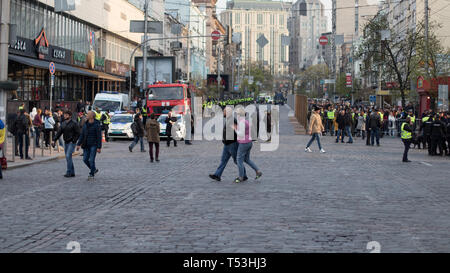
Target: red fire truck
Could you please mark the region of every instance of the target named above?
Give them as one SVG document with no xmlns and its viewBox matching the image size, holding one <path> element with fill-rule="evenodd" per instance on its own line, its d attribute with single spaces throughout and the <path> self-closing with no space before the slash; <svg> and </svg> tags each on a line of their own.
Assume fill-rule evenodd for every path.
<svg viewBox="0 0 450 273">
<path fill-rule="evenodd" d="M 191 93 L 188 85 L 181 83 L 156 83 L 158 84 L 149 85 L 146 91 L 146 97 L 149 114 L 154 113 L 157 117 L 164 113 L 174 110 L 176 112 L 173 114 L 186 114 L 186 109 L 191 110 Z"/>
</svg>

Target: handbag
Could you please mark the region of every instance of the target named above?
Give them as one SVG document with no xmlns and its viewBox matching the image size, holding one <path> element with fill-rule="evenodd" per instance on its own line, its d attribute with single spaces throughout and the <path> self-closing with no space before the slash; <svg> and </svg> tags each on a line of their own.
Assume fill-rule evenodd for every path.
<svg viewBox="0 0 450 273">
<path fill-rule="evenodd" d="M 4 154 L 3 148 L 2 150 L 2 157 L 0 159 L 1 168 L 4 170 L 8 169 L 7 168 L 7 160 Z"/>
</svg>

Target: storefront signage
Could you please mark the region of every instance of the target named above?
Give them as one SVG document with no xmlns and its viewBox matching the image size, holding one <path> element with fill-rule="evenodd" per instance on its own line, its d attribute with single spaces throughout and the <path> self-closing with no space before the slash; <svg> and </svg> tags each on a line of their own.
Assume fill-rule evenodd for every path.
<svg viewBox="0 0 450 273">
<path fill-rule="evenodd" d="M 105 59 L 103 58 L 95 57 L 94 65 L 95 65 L 94 69 L 98 71 L 100 71 L 104 72 L 105 70 Z"/>
<path fill-rule="evenodd" d="M 117 75 L 125 77 L 129 71 L 129 65 L 122 64 L 114 61 L 107 60 L 105 61 L 106 67 L 106 72 L 108 73 Z"/>
<path fill-rule="evenodd" d="M 73 51 L 72 54 L 72 64 L 79 66 L 86 67 L 86 54 L 81 53 Z"/>
<path fill-rule="evenodd" d="M 46 36 L 44 28 L 43 27 L 41 31 L 35 40 L 35 45 L 38 53 L 38 57 L 39 59 L 43 59 L 48 55 L 49 49 L 49 43 Z"/>
<path fill-rule="evenodd" d="M 65 59 L 66 57 L 66 52 L 64 50 L 54 49 L 53 50 L 53 58 L 58 59 Z"/>
<path fill-rule="evenodd" d="M 25 41 L 21 40 L 17 40 L 14 42 L 14 46 L 9 45 L 9 47 L 19 51 L 26 52 L 27 48 L 27 43 Z"/>
</svg>

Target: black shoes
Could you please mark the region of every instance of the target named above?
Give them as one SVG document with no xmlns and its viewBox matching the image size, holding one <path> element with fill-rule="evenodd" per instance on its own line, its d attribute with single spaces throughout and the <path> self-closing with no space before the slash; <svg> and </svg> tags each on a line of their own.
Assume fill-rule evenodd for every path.
<svg viewBox="0 0 450 273">
<path fill-rule="evenodd" d="M 75 174 L 70 174 L 72 175 L 66 174 L 65 173 L 64 177 L 69 178 L 75 177 Z"/>
<path fill-rule="evenodd" d="M 132 148 L 130 146 L 129 148 L 129 152 L 132 152 Z"/>
<path fill-rule="evenodd" d="M 210 178 L 219 182 L 221 181 L 221 178 L 215 175 L 211 174 L 209 176 Z"/>
<path fill-rule="evenodd" d="M 401 162 L 408 163 L 413 161 L 408 160 L 404 160 Z"/>
</svg>

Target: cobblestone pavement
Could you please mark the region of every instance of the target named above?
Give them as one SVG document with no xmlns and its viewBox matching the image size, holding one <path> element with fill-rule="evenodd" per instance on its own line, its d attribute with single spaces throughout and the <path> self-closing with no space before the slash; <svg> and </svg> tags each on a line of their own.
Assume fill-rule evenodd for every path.
<svg viewBox="0 0 450 273">
<path fill-rule="evenodd" d="M 265 174 L 260 182 L 254 181 L 253 171 L 249 181 L 241 184 L 231 183 L 237 175 L 237 167 L 231 161 L 224 174 L 222 183 L 212 181 L 207 177 L 218 165 L 222 146 L 220 142 L 194 142 L 193 147 L 180 144 L 178 148 L 162 146 L 161 163 L 150 164 L 147 154 L 140 153 L 137 146 L 132 154 L 127 151 L 128 142 L 121 141 L 108 143 L 98 159 L 99 174 L 94 183 L 86 181 L 88 171 L 81 161 L 81 156 L 75 159 L 77 177 L 69 180 L 62 177 L 65 170 L 65 160 L 38 164 L 22 169 L 7 171 L 0 183 L 0 252 L 70 252 L 66 248 L 67 242 L 76 241 L 81 244 L 81 252 L 335 252 L 367 252 L 367 243 L 374 240 L 380 243 L 382 252 L 450 252 L 450 205 L 449 158 L 429 158 L 422 150 L 411 150 L 410 157 L 414 162 L 407 164 L 401 163 L 402 144 L 399 139 L 383 138 L 381 147 L 368 147 L 358 138 L 355 144 L 336 144 L 333 137 L 321 138 L 327 154 L 319 154 L 315 143 L 312 147 L 315 153 L 305 154 L 304 149 L 309 137 L 294 135 L 294 130 L 288 119 L 288 110 L 282 107 L 280 121 L 281 140 L 279 149 L 274 152 L 259 152 L 259 143 L 253 149 L 252 158 Z"/>
</svg>

